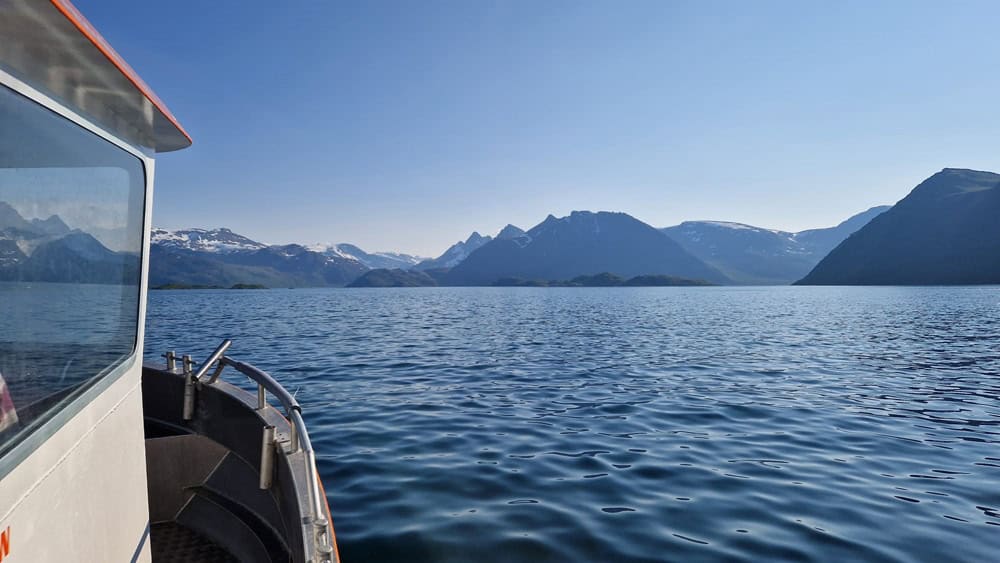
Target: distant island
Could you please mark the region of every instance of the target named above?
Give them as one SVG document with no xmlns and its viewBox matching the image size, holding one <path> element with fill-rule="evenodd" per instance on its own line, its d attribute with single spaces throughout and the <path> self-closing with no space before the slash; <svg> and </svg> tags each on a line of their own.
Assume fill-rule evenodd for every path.
<svg viewBox="0 0 1000 563">
<path fill-rule="evenodd" d="M 577 276 L 569 280 L 528 280 L 511 277 L 501 278 L 490 285 L 494 287 L 683 287 L 716 285 L 703 280 L 696 280 L 656 274 L 635 276 L 627 279 L 608 272 L 598 274 Z M 366 273 L 346 287 L 360 288 L 437 287 L 443 285 L 442 281 L 424 272 L 408 271 L 400 269 L 375 269 Z"/>
<path fill-rule="evenodd" d="M 207 285 L 185 284 L 173 283 L 155 286 L 150 289 L 157 290 L 199 290 L 210 289 L 249 290 L 268 289 L 268 287 L 260 284 L 247 284 L 241 283 L 235 284 L 227 288 L 222 286 L 214 285 Z"/>
<path fill-rule="evenodd" d="M 346 286 L 353 288 L 382 287 L 431 287 L 439 285 L 437 281 L 425 272 L 397 269 L 376 269 L 370 270 Z"/>
<path fill-rule="evenodd" d="M 697 280 L 657 274 L 653 275 L 639 275 L 627 279 L 608 272 L 598 274 L 579 276 L 567 281 L 553 280 L 526 280 L 515 278 L 502 278 L 492 285 L 498 287 L 679 287 L 710 286 L 717 285 L 704 280 Z"/>
</svg>

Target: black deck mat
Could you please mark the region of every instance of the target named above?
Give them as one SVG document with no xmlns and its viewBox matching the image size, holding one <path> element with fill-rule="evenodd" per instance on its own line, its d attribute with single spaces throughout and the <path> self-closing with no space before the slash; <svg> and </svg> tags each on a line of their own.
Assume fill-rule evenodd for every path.
<svg viewBox="0 0 1000 563">
<path fill-rule="evenodd" d="M 235 558 L 218 546 L 191 529 L 172 522 L 153 524 L 150 529 L 150 537 L 153 563 L 165 563 L 238 562 Z"/>
</svg>

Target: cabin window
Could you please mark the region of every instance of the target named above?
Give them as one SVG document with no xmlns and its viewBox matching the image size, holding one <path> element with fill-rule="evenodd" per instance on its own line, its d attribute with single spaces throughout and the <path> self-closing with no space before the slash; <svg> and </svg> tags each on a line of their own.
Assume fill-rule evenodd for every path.
<svg viewBox="0 0 1000 563">
<path fill-rule="evenodd" d="M 137 341 L 145 183 L 142 160 L 6 87 L 0 86 L 0 455 L 59 412 L 89 386 L 111 372 L 134 353 Z"/>
</svg>

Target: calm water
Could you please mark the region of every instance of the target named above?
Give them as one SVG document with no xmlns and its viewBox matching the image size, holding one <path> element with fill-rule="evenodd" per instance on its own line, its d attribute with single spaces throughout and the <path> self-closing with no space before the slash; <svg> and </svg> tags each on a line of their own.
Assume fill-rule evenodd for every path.
<svg viewBox="0 0 1000 563">
<path fill-rule="evenodd" d="M 149 357 L 168 347 L 205 357 L 223 335 L 236 340 L 231 353 L 271 371 L 303 401 L 345 561 L 700 561 L 733 560 L 846 561 L 997 561 L 1000 549 L 1000 288 L 504 288 L 369 290 L 163 291 L 150 293 L 147 345 Z"/>
</svg>

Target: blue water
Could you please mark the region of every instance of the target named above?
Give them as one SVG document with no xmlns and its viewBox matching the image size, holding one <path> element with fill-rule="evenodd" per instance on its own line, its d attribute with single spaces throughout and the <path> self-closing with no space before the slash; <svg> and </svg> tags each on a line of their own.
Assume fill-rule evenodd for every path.
<svg viewBox="0 0 1000 563">
<path fill-rule="evenodd" d="M 159 291 L 150 293 L 146 356 L 171 348 L 204 357 L 224 335 L 236 340 L 230 354 L 269 370 L 303 401 L 345 561 L 997 561 L 1000 550 L 1000 288 L 453 288 L 230 291 Z"/>
</svg>

